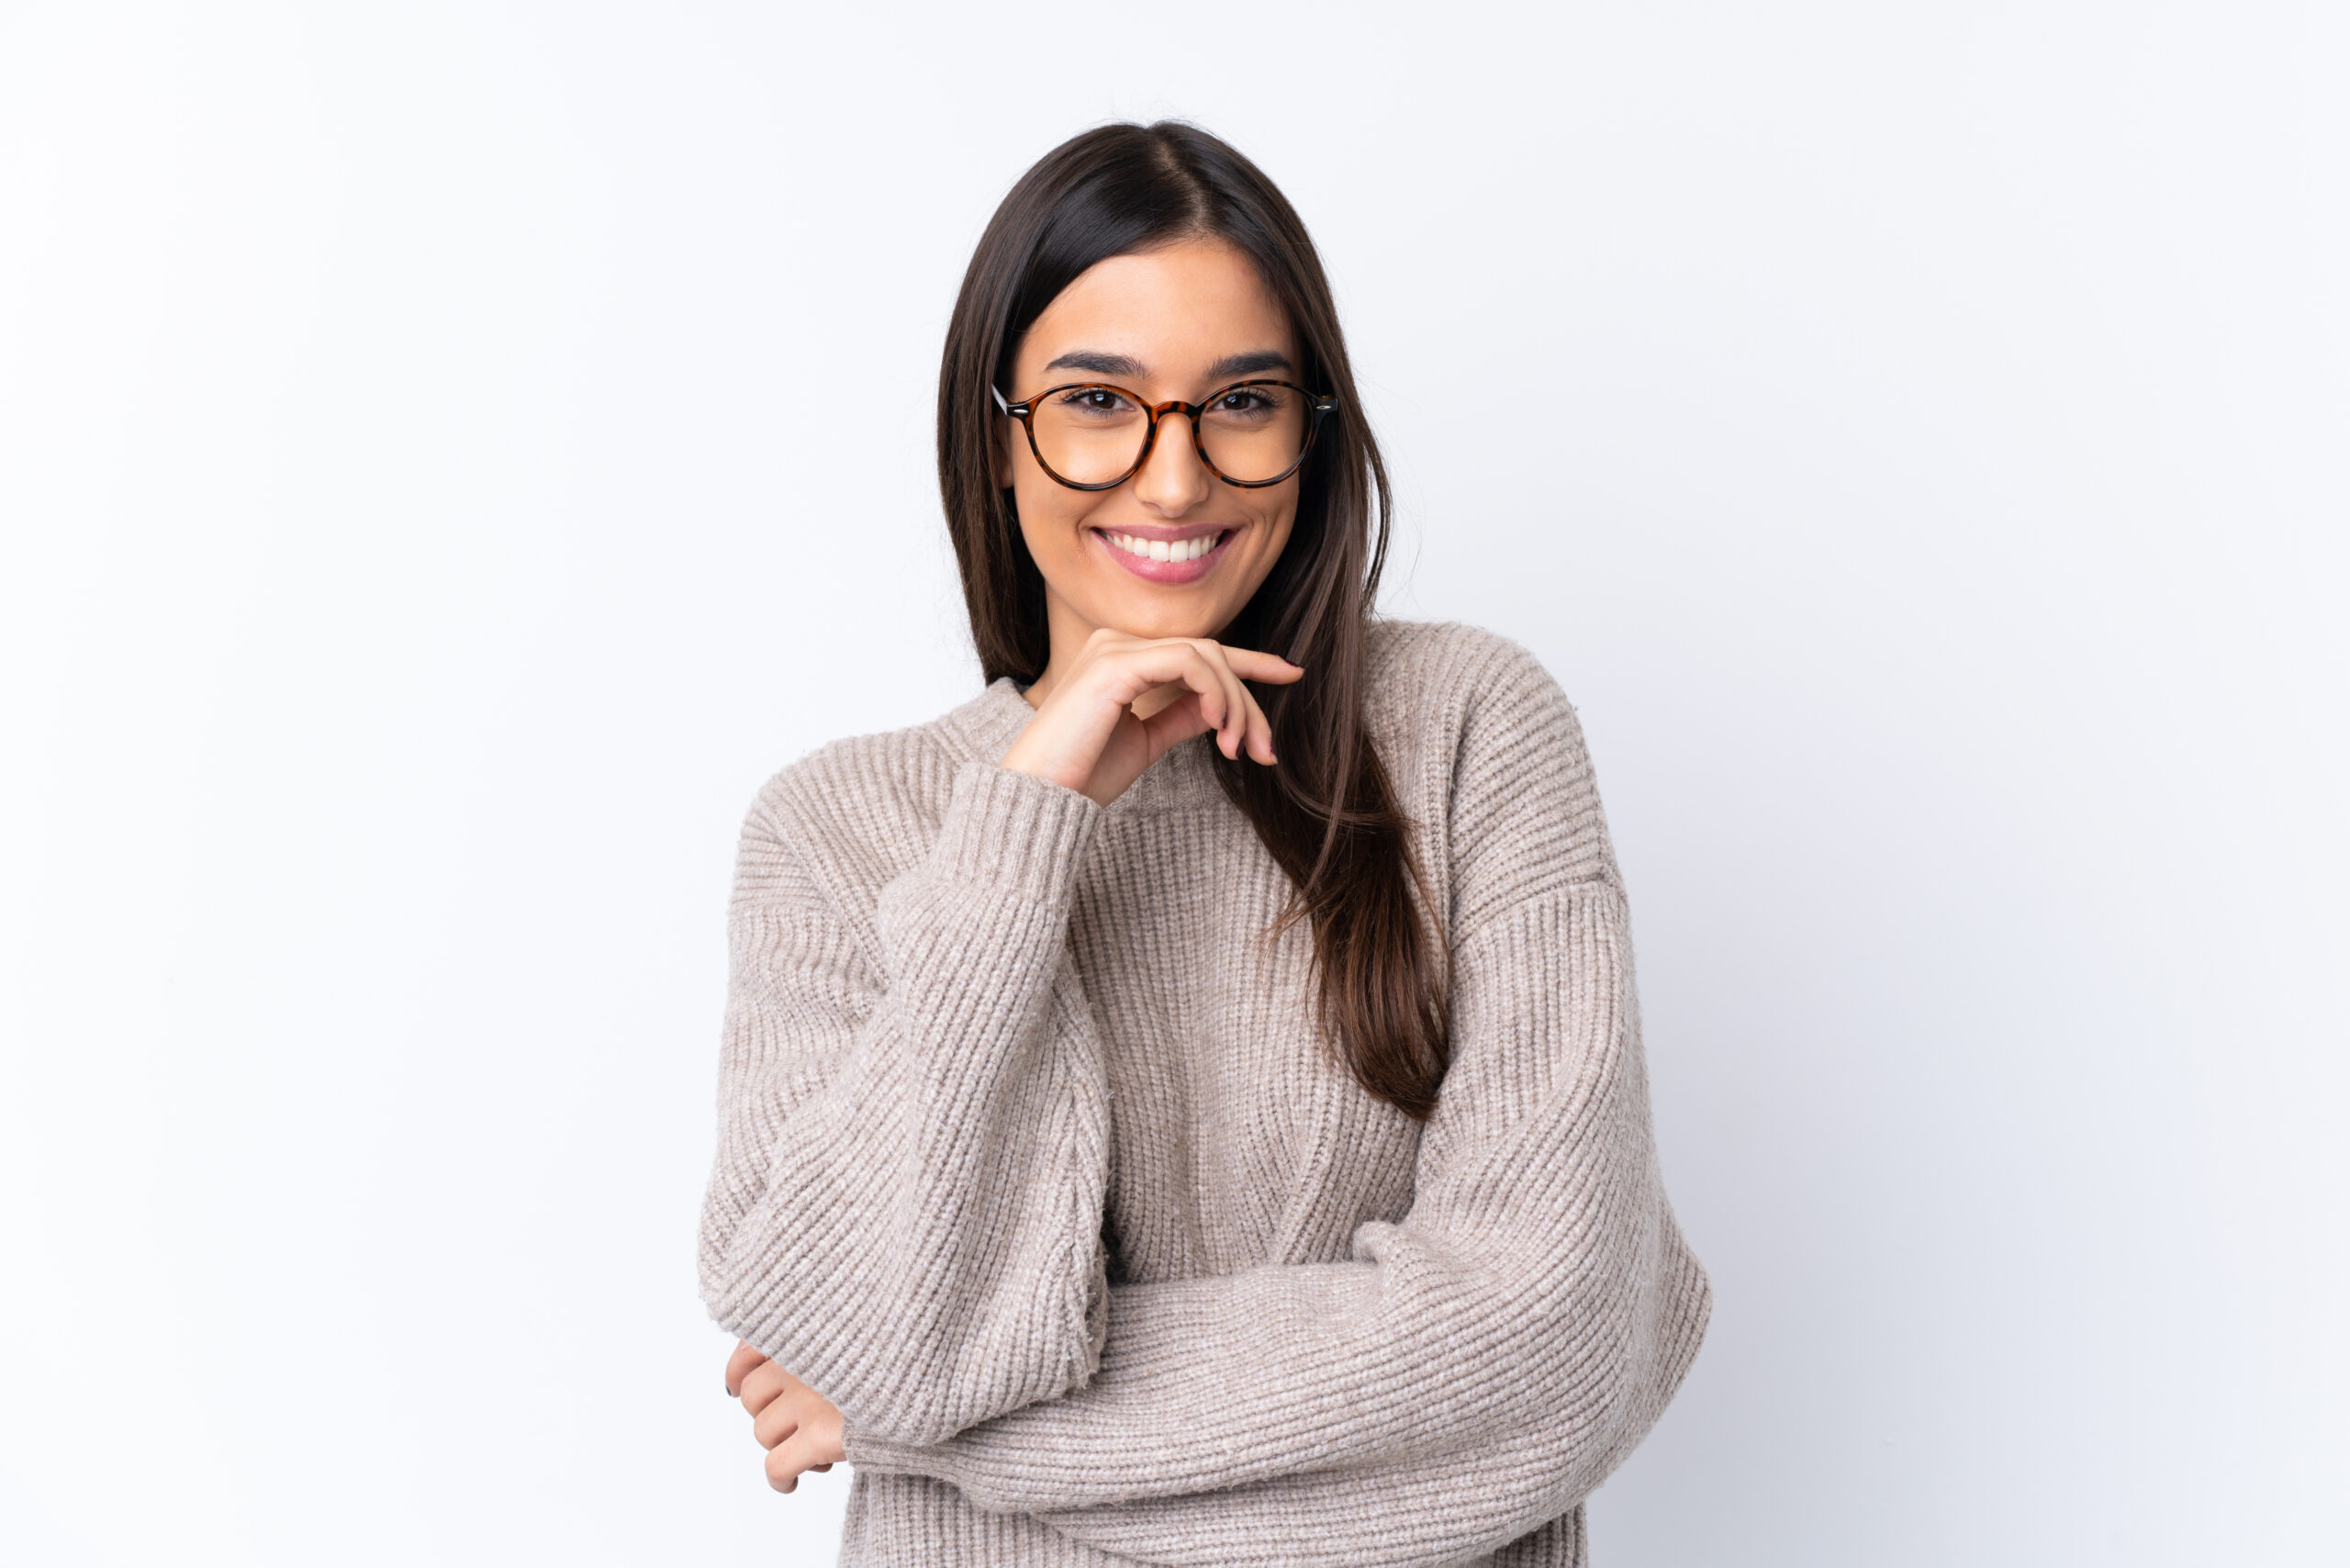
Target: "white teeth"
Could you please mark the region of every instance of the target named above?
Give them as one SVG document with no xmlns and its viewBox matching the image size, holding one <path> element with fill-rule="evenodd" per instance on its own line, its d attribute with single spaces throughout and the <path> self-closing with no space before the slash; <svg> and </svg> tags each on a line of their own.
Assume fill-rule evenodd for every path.
<svg viewBox="0 0 2350 1568">
<path fill-rule="evenodd" d="M 1210 553 L 1216 544 L 1219 534 L 1209 534 L 1175 542 L 1144 540 L 1136 536 L 1116 533 L 1104 535 L 1110 543 L 1127 553 L 1156 561 L 1182 562 L 1199 558 Z"/>
</svg>

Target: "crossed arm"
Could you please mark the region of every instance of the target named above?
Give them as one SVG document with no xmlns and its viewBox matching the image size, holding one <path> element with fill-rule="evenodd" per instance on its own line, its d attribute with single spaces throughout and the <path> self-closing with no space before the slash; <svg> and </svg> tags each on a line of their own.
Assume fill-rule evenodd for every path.
<svg viewBox="0 0 2350 1568">
<path fill-rule="evenodd" d="M 1501 1546 L 1574 1506 L 1647 1431 L 1693 1359 L 1710 1300 L 1656 1179 L 1623 902 L 1608 857 L 1552 854 L 1543 878 L 1477 902 L 1456 944 L 1455 1058 L 1421 1145 L 1412 1210 L 1398 1223 L 1360 1226 L 1346 1260 L 1159 1283 L 1109 1286 L 1099 1271 L 1100 1163 L 1082 1137 L 1102 1120 L 1091 1042 L 1069 1016 L 1052 1051 L 941 1034 L 1026 1015 L 1042 1030 L 1051 986 L 924 1017 L 866 995 L 815 1039 L 845 1082 L 863 1048 L 903 1057 L 961 1106 L 958 1126 L 981 1145 L 990 1105 L 1013 1117 L 992 1147 L 1027 1159 L 1016 1197 L 942 1190 L 931 1154 L 855 1185 L 845 1172 L 849 1146 L 912 1154 L 912 1134 L 807 1114 L 826 1091 L 778 1092 L 794 1074 L 746 1062 L 745 1090 L 767 1072 L 767 1184 L 723 1240 L 714 1311 L 748 1343 L 729 1364 L 779 1486 L 832 1462 L 939 1477 L 983 1509 L 1026 1512 L 1101 1550 L 1160 1562 L 1433 1562 Z M 917 1277 L 958 1286 L 946 1310 L 910 1289 L 869 1244 L 873 1222 L 949 1198 L 967 1218 L 959 1248 L 936 1230 L 888 1252 Z M 927 945 L 960 949 L 1020 923 L 970 877 L 989 869 L 960 849 L 958 894 L 921 902 L 962 923 Z M 889 1361 L 845 1352 L 842 1322 L 890 1324 Z M 870 1207 L 856 1227 L 822 1226 L 845 1183 Z M 873 982 L 890 994 L 920 999 L 927 983 L 912 969 Z M 771 988 L 735 1038 L 762 1038 L 780 991 Z M 1569 825 L 1581 819 L 1537 789 L 1528 807 Z M 759 929 L 820 934 L 822 923 L 755 917 Z M 903 928 L 879 935 L 900 955 L 922 948 Z M 1017 971 L 1020 948 L 996 950 L 990 972 Z M 853 1103 L 869 1119 L 884 1098 L 862 1093 Z M 955 1087 L 947 1073 L 1001 1076 Z M 720 1308 L 756 1297 L 759 1313 Z"/>
<path fill-rule="evenodd" d="M 1118 1554 L 1165 1563 L 1233 1562 L 1236 1538 L 1279 1562 L 1422 1563 L 1505 1544 L 1575 1506 L 1646 1433 L 1686 1369 L 1703 1328 L 1707 1290 L 1656 1185 L 1618 894 L 1598 886 L 1538 901 L 1499 922 L 1460 953 L 1460 1044 L 1442 1107 L 1425 1136 L 1413 1210 L 1399 1223 L 1364 1225 L 1344 1263 L 1265 1267 L 1225 1277 L 1112 1287 L 1099 1365 L 1087 1382 L 934 1439 L 906 1440 L 858 1421 L 750 1348 L 730 1363 L 778 1486 L 837 1460 L 946 1479 L 982 1508 L 1035 1513 L 1063 1532 Z"/>
</svg>

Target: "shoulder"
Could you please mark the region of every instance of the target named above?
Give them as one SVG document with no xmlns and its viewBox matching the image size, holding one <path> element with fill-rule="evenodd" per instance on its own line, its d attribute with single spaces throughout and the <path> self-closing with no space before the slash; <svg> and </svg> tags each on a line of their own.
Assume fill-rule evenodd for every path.
<svg viewBox="0 0 2350 1568">
<path fill-rule="evenodd" d="M 1466 672 L 1491 665 L 1540 666 L 1534 655 L 1520 644 L 1502 633 L 1464 622 L 1380 617 L 1370 622 L 1367 644 L 1373 665 L 1388 660 L 1400 669 Z"/>
<path fill-rule="evenodd" d="M 759 789 L 744 815 L 738 863 L 738 891 L 753 892 L 769 871 L 793 881 L 811 880 L 836 898 L 860 887 L 875 890 L 918 857 L 936 836 L 952 792 L 954 774 L 968 748 L 957 745 L 952 722 L 961 710 L 921 724 L 837 739 L 777 770 Z"/>
<path fill-rule="evenodd" d="M 1483 776 L 1495 769 L 1587 768 L 1579 719 L 1560 683 L 1529 649 L 1503 634 L 1459 622 L 1378 621 L 1371 628 L 1365 656 L 1366 720 L 1386 753 L 1443 766 L 1452 789 L 1476 792 L 1493 782 Z"/>
<path fill-rule="evenodd" d="M 1566 700 L 1556 680 L 1532 652 L 1506 635 L 1461 622 L 1382 619 L 1371 622 L 1367 637 L 1365 666 L 1373 706 L 1401 707 L 1423 713 L 1473 705 L 1489 707 L 1528 700 L 1562 703 Z"/>
<path fill-rule="evenodd" d="M 1579 715 L 1556 678 L 1528 647 L 1500 633 L 1453 622 L 1373 622 L 1366 652 L 1366 721 L 1411 814 L 1441 844 L 1456 913 L 1473 918 L 1482 904 L 1519 900 L 1541 889 L 1618 879 Z"/>
</svg>

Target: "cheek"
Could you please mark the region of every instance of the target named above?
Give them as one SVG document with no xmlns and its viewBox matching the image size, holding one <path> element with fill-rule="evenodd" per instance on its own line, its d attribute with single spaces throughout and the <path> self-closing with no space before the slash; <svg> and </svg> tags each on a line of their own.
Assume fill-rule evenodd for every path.
<svg viewBox="0 0 2350 1568">
<path fill-rule="evenodd" d="M 1298 497 L 1294 488 L 1291 488 L 1280 500 L 1264 502 L 1251 510 L 1267 565 L 1279 556 L 1293 531 Z"/>
<path fill-rule="evenodd" d="M 1032 473 L 1023 473 L 1014 477 L 1013 495 L 1021 529 L 1031 554 L 1042 569 L 1049 569 L 1055 563 L 1077 559 L 1085 542 L 1080 523 L 1084 510 L 1080 496 Z"/>
</svg>

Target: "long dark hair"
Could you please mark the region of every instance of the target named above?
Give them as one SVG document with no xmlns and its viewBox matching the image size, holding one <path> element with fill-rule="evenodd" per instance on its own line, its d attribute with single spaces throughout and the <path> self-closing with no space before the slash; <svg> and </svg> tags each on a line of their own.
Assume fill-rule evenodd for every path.
<svg viewBox="0 0 2350 1568">
<path fill-rule="evenodd" d="M 977 245 L 956 304 L 942 362 L 937 421 L 939 478 L 984 677 L 1034 682 L 1050 657 L 1044 585 L 1017 525 L 1013 496 L 994 480 L 992 386 L 1003 386 L 1024 333 L 1059 293 L 1096 262 L 1188 238 L 1216 236 L 1248 255 L 1287 313 L 1303 348 L 1302 380 L 1337 398 L 1304 466 L 1293 532 L 1271 572 L 1221 639 L 1282 655 L 1309 671 L 1302 683 L 1256 689 L 1281 762 L 1271 768 L 1210 750 L 1223 788 L 1295 886 L 1275 934 L 1303 916 L 1312 921 L 1322 1036 L 1365 1091 L 1419 1120 L 1432 1113 L 1451 1050 L 1447 1028 L 1449 952 L 1433 907 L 1424 933 L 1412 896 L 1428 891 L 1389 777 L 1364 726 L 1365 627 L 1386 555 L 1391 488 L 1353 382 L 1329 285 L 1302 221 L 1267 176 L 1228 144 L 1189 124 L 1104 126 L 1070 139 L 1033 165 L 1004 198 Z"/>
</svg>

